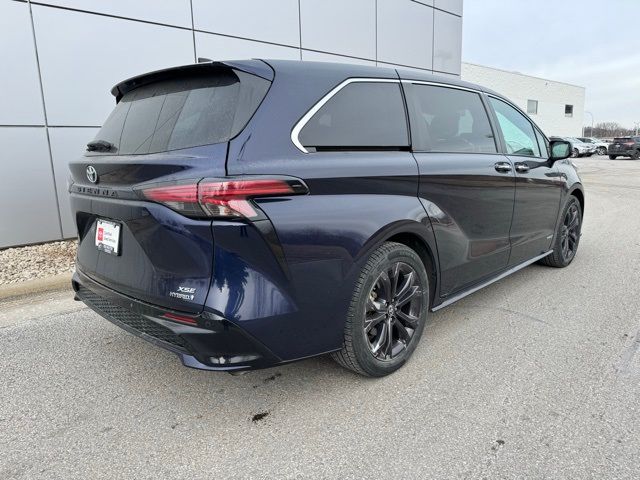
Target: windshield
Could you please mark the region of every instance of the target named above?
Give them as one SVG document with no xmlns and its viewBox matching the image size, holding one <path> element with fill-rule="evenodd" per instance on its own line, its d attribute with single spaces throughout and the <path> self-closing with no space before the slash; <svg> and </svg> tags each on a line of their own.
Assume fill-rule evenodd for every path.
<svg viewBox="0 0 640 480">
<path fill-rule="evenodd" d="M 154 153 L 229 141 L 242 130 L 259 105 L 267 92 L 270 82 L 256 76 L 232 69 L 221 70 L 162 81 L 140 87 L 129 92 L 124 95 L 92 142 L 88 143 L 88 150 L 121 155 Z"/>
</svg>

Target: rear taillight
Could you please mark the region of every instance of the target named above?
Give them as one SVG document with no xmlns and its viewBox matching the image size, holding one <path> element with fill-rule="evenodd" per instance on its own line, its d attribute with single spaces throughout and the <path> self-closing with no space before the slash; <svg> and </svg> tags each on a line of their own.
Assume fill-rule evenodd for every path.
<svg viewBox="0 0 640 480">
<path fill-rule="evenodd" d="M 163 204 L 187 216 L 202 217 L 214 217 L 233 218 L 244 217 L 250 219 L 256 219 L 262 216 L 261 211 L 251 199 L 259 197 L 286 196 L 309 193 L 306 186 L 300 179 L 284 178 L 245 178 L 239 179 L 220 180 L 216 179 L 204 179 L 196 183 L 152 186 L 141 190 L 143 197 L 148 200 Z"/>
</svg>

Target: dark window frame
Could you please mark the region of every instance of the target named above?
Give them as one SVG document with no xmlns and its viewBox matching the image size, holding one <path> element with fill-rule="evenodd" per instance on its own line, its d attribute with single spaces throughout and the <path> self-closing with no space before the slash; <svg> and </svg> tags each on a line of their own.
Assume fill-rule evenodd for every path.
<svg viewBox="0 0 640 480">
<path fill-rule="evenodd" d="M 538 141 L 539 146 L 541 154 L 538 158 L 542 158 L 548 160 L 551 154 L 550 149 L 550 144 L 548 139 L 538 127 L 533 123 L 534 128 L 534 132 Z M 546 158 L 543 154 L 543 147 L 546 154 Z M 540 145 L 540 141 L 544 142 Z"/>
<path fill-rule="evenodd" d="M 565 104 L 565 117 L 573 117 L 574 111 L 574 105 L 570 104 Z"/>
</svg>

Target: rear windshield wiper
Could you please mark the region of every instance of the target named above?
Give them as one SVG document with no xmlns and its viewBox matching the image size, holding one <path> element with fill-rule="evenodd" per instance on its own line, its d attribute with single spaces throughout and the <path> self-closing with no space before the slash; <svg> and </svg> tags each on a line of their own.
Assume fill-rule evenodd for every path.
<svg viewBox="0 0 640 480">
<path fill-rule="evenodd" d="M 95 140 L 87 143 L 87 151 L 91 151 L 108 152 L 114 149 L 114 145 L 108 141 L 102 140 Z"/>
</svg>

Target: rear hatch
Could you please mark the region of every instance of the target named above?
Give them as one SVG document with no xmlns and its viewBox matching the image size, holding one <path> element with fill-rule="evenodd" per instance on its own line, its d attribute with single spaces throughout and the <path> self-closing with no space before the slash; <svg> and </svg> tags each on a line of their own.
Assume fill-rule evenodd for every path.
<svg viewBox="0 0 640 480">
<path fill-rule="evenodd" d="M 147 201 L 142 193 L 148 186 L 175 185 L 195 186 L 204 178 L 225 176 L 228 142 L 243 129 L 263 99 L 270 85 L 269 77 L 254 66 L 258 61 L 250 61 L 244 72 L 235 64 L 208 63 L 155 72 L 125 81 L 112 90 L 119 102 L 93 141 L 88 144 L 85 156 L 71 163 L 71 205 L 79 236 L 77 268 L 98 282 L 117 291 L 155 305 L 192 313 L 201 312 L 209 287 L 213 265 L 213 239 L 210 219 L 181 209 Z"/>
<path fill-rule="evenodd" d="M 609 152 L 615 152 L 624 151 L 628 150 L 632 148 L 634 144 L 633 139 L 629 137 L 617 137 L 613 139 L 613 142 L 609 146 Z"/>
</svg>

